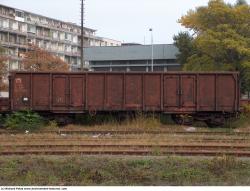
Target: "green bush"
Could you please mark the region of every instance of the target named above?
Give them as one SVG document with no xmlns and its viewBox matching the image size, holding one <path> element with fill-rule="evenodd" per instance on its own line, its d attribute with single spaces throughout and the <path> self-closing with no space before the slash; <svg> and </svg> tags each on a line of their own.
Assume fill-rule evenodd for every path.
<svg viewBox="0 0 250 191">
<path fill-rule="evenodd" d="M 0 115 L 0 128 L 4 126 L 5 120 L 4 116 L 1 114 Z"/>
<path fill-rule="evenodd" d="M 16 112 L 6 117 L 5 126 L 6 127 L 11 130 L 18 130 L 22 131 L 29 130 L 36 130 L 42 127 L 44 124 L 43 118 L 39 115 L 38 114 L 31 111 L 19 111 L 21 112 Z"/>
<path fill-rule="evenodd" d="M 244 113 L 249 114 L 250 114 L 250 104 L 247 104 L 243 106 L 244 110 Z"/>
</svg>

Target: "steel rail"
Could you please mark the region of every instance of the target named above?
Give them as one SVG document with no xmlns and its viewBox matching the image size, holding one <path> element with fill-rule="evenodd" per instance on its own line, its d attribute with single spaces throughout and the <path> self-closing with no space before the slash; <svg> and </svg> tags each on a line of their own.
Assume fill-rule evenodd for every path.
<svg viewBox="0 0 250 191">
<path fill-rule="evenodd" d="M 185 149 L 200 150 L 198 149 L 205 150 L 219 150 L 217 149 L 231 150 L 231 151 L 235 149 L 239 150 L 242 149 L 246 149 L 250 151 L 250 145 L 201 145 L 197 144 L 191 145 L 171 144 L 83 144 L 79 143 L 81 144 L 40 144 L 28 145 L 24 144 L 18 145 L 3 145 L 1 148 L 2 151 L 7 150 L 12 150 L 25 148 L 26 149 L 30 149 L 34 148 L 39 149 L 48 148 L 52 149 L 59 148 L 66 148 L 70 149 L 73 148 L 84 149 L 98 149 L 115 148 L 113 149 L 120 148 L 129 148 L 133 149 L 144 148 L 142 149 L 148 148 L 152 149 L 156 148 L 163 149 Z"/>
<path fill-rule="evenodd" d="M 43 131 L 37 131 L 36 134 L 54 134 L 52 133 L 61 134 L 189 134 L 187 135 L 194 134 L 198 134 L 221 135 L 233 135 L 250 136 L 250 132 L 235 132 L 215 131 L 177 131 L 151 130 L 47 130 Z M 0 134 L 6 135 L 4 134 L 24 134 L 23 132 L 17 131 L 9 131 L 2 130 L 1 129 Z"/>
<path fill-rule="evenodd" d="M 239 157 L 250 157 L 250 152 L 246 151 L 194 151 L 187 151 L 183 150 L 175 151 L 164 151 L 158 152 L 142 150 L 124 150 L 118 149 L 120 150 L 108 150 L 96 151 L 76 150 L 72 151 L 64 150 L 53 150 L 55 151 L 49 150 L 45 150 L 41 151 L 37 150 L 21 151 L 0 151 L 0 155 L 75 155 L 73 154 L 80 155 L 142 155 L 159 156 L 174 155 L 195 156 L 220 156 L 229 155 Z"/>
</svg>

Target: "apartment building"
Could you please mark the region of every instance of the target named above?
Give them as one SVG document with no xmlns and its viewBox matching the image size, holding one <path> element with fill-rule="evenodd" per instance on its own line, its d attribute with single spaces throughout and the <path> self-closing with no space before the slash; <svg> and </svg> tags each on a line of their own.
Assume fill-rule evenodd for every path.
<svg viewBox="0 0 250 191">
<path fill-rule="evenodd" d="M 12 58 L 7 64 L 11 70 L 18 70 L 21 66 L 20 64 L 24 53 L 29 50 L 28 44 L 34 44 L 50 52 L 70 64 L 72 70 L 78 70 L 80 67 L 81 45 L 81 27 L 76 24 L 62 21 L 44 16 L 21 10 L 3 5 L 0 4 L 0 44 L 8 50 L 7 54 Z M 95 46 L 120 46 L 122 42 L 114 40 L 96 36 L 96 30 L 88 28 L 84 28 L 84 47 Z"/>
</svg>

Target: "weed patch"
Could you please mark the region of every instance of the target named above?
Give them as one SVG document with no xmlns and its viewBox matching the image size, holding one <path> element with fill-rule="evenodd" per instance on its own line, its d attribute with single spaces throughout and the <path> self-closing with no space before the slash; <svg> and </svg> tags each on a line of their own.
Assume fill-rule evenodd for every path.
<svg viewBox="0 0 250 191">
<path fill-rule="evenodd" d="M 237 119 L 233 119 L 235 118 L 227 120 L 226 125 L 225 123 L 224 128 L 233 128 L 231 129 L 238 128 L 245 128 L 249 126 L 250 126 L 250 113 L 241 113 Z"/>
<path fill-rule="evenodd" d="M 16 112 L 6 117 L 5 126 L 6 127 L 11 130 L 16 130 L 23 131 L 28 130 L 32 131 L 33 130 L 37 130 L 42 127 L 44 126 L 44 122 L 41 116 L 31 111 L 19 111 L 21 112 Z"/>
<path fill-rule="evenodd" d="M 227 156 L 222 156 L 224 157 L 219 157 L 212 159 L 208 165 L 208 169 L 209 169 L 211 173 L 215 174 L 217 176 L 222 176 L 228 171 L 230 171 L 240 166 L 240 162 L 238 161 L 233 157 Z"/>
<path fill-rule="evenodd" d="M 3 127 L 4 127 L 5 119 L 3 115 L 1 113 L 0 116 L 0 128 Z"/>
<path fill-rule="evenodd" d="M 81 186 L 104 185 L 114 186 L 123 185 L 179 185 L 186 185 L 184 186 L 197 185 L 250 185 L 250 161 L 239 161 L 238 159 L 230 157 L 222 157 L 211 159 L 197 159 L 177 157 L 169 157 L 165 158 L 153 157 L 149 158 L 111 157 L 90 156 L 86 157 L 76 156 L 66 156 L 62 157 L 50 156 L 43 157 L 41 156 L 19 157 L 0 157 L 0 167 L 1 171 L 0 178 L 0 185 L 8 185 L 12 186 L 16 185 L 31 186 L 37 185 L 40 186 L 44 185 L 55 186 Z"/>
</svg>

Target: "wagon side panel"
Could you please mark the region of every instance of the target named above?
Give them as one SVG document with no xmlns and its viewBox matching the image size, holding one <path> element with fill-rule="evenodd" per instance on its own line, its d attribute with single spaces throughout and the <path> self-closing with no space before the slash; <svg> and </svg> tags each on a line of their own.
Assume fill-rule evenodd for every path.
<svg viewBox="0 0 250 191">
<path fill-rule="evenodd" d="M 50 75 L 48 74 L 41 74 L 37 73 L 39 74 L 34 74 L 30 77 L 32 77 L 32 109 L 40 111 L 41 110 L 50 110 Z"/>
<path fill-rule="evenodd" d="M 180 80 L 178 75 L 170 75 L 166 74 L 168 75 L 164 75 L 163 90 L 163 100 L 164 110 L 168 112 L 175 111 L 176 111 L 179 109 L 180 103 L 179 91 L 180 87 Z"/>
<path fill-rule="evenodd" d="M 106 77 L 106 101 L 105 105 L 108 110 L 122 110 L 123 108 L 124 92 L 124 75 L 122 74 L 108 74 Z"/>
<path fill-rule="evenodd" d="M 69 87 L 70 91 L 69 96 L 69 102 L 70 110 L 77 111 L 83 111 L 85 108 L 85 90 L 86 76 L 84 75 L 70 75 L 69 80 Z"/>
<path fill-rule="evenodd" d="M 68 109 L 68 75 L 54 74 L 52 78 L 52 103 L 53 111 L 57 111 L 62 112 Z"/>
<path fill-rule="evenodd" d="M 192 112 L 196 111 L 197 97 L 197 76 L 192 74 L 186 75 L 185 74 L 180 76 L 181 84 L 181 89 L 179 92 L 179 93 L 181 100 L 181 110 L 183 111 Z"/>
<path fill-rule="evenodd" d="M 125 109 L 128 110 L 140 110 L 142 109 L 143 101 L 143 75 L 141 74 L 131 74 L 127 73 L 125 76 L 125 96 L 124 94 L 125 101 L 124 99 Z"/>
<path fill-rule="evenodd" d="M 89 72 L 87 80 L 87 91 L 88 109 L 90 111 L 95 111 L 104 110 L 105 96 L 105 74 L 100 73 L 96 74 L 90 74 Z"/>
<path fill-rule="evenodd" d="M 10 107 L 9 109 L 9 98 L 1 98 L 0 96 L 0 113 L 4 112 L 2 113 L 9 111 Z"/>
<path fill-rule="evenodd" d="M 161 75 L 159 74 L 145 74 L 144 79 L 144 106 L 146 111 L 159 111 L 161 108 Z"/>
<path fill-rule="evenodd" d="M 12 108 L 14 111 L 21 110 L 25 110 L 30 109 L 31 103 L 31 75 L 22 73 L 23 74 L 16 74 L 13 76 L 12 83 Z"/>
<path fill-rule="evenodd" d="M 237 103 L 238 103 L 237 99 L 238 99 L 237 87 L 237 83 L 238 79 L 237 79 L 236 75 L 230 74 L 219 74 L 218 76 L 217 74 L 216 85 L 216 103 L 217 107 L 216 109 L 217 111 L 234 112 L 237 107 Z"/>
<path fill-rule="evenodd" d="M 216 75 L 214 74 L 205 74 L 203 75 L 199 75 L 198 80 L 199 84 L 198 89 L 198 103 L 199 103 L 198 107 L 198 111 L 215 111 L 216 107 Z"/>
</svg>

